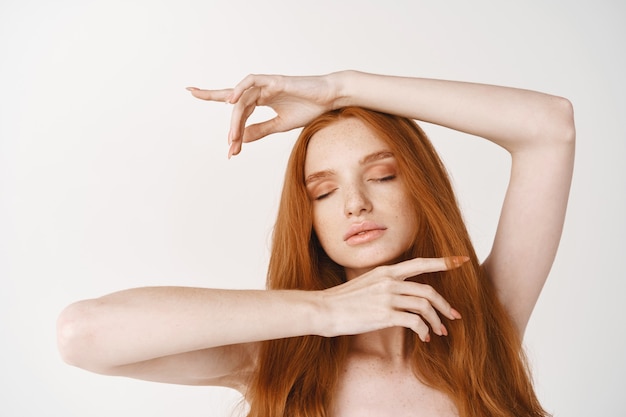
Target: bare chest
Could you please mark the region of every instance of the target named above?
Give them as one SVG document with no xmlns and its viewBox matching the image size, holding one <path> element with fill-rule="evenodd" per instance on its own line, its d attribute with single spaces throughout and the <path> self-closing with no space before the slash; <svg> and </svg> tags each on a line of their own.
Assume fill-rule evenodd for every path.
<svg viewBox="0 0 626 417">
<path fill-rule="evenodd" d="M 374 360 L 360 360 L 350 359 L 340 378 L 332 412 L 332 417 L 410 417 L 458 417 L 456 408 L 447 396 L 421 383 L 414 375 L 410 368 Z"/>
</svg>

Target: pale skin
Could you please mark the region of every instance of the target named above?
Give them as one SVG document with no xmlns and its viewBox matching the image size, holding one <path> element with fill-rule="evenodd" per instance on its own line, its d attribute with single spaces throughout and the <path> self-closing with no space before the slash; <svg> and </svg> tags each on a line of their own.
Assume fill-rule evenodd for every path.
<svg viewBox="0 0 626 417">
<path fill-rule="evenodd" d="M 405 224 L 391 214 L 402 209 L 402 178 L 375 183 L 393 171 L 393 156 L 376 160 L 369 165 L 362 163 L 367 156 L 385 150 L 375 137 L 356 143 L 368 133 L 359 123 L 336 123 L 314 135 L 306 163 L 307 173 L 326 172 L 331 175 L 306 185 L 312 199 L 316 231 L 328 233 L 328 254 L 346 267 L 347 283 L 324 291 L 250 291 L 176 287 L 136 288 L 68 305 L 58 320 L 59 349 L 66 362 L 95 372 L 177 384 L 227 386 L 245 393 L 247 380 L 255 365 L 258 341 L 304 335 L 351 335 L 351 349 L 345 374 L 340 377 L 333 416 L 449 416 L 457 414 L 447 398 L 420 383 L 411 373 L 402 350 L 403 328 L 413 329 L 426 344 L 431 337 L 447 337 L 441 318 L 463 320 L 458 312 L 430 287 L 404 280 L 411 276 L 463 266 L 464 254 L 448 259 L 413 259 L 395 264 L 404 237 L 400 232 Z M 359 106 L 437 124 L 490 140 L 511 153 L 511 174 L 492 250 L 482 265 L 522 336 L 554 259 L 562 231 L 574 160 L 574 128 L 572 106 L 565 99 L 541 93 L 504 87 L 427 79 L 385 76 L 345 71 L 322 76 L 300 77 L 250 75 L 232 89 L 212 90 L 189 89 L 196 98 L 233 104 L 228 157 L 239 154 L 244 143 L 303 126 L 325 111 L 346 106 Z M 356 216 L 383 226 L 385 231 L 354 245 L 340 246 Z M 246 121 L 257 106 L 270 106 L 278 115 L 273 119 L 246 127 Z"/>
</svg>

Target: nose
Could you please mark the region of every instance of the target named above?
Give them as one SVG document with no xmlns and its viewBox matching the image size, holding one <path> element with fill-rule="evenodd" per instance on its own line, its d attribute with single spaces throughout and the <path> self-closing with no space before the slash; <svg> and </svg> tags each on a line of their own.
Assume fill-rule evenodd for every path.
<svg viewBox="0 0 626 417">
<path fill-rule="evenodd" d="M 368 212 L 372 210 L 372 205 L 370 200 L 365 192 L 359 187 L 352 187 L 346 190 L 344 212 L 347 217 L 357 217 L 363 214 Z"/>
</svg>

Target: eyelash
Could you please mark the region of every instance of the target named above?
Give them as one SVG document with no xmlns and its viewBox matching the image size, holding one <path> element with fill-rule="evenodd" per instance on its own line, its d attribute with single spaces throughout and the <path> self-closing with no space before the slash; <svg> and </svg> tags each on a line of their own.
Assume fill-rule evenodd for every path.
<svg viewBox="0 0 626 417">
<path fill-rule="evenodd" d="M 318 201 L 323 199 L 329 196 L 334 190 L 331 191 L 326 193 L 319 196 L 315 197 L 315 200 Z"/>
<path fill-rule="evenodd" d="M 379 183 L 391 181 L 395 179 L 397 175 L 392 174 L 381 178 L 371 179 L 370 181 L 380 182 Z M 322 200 L 330 195 L 334 190 L 333 190 L 326 193 L 316 197 L 315 198 L 316 201 Z"/>
<path fill-rule="evenodd" d="M 392 174 L 381 178 L 375 179 L 373 179 L 374 181 L 379 182 L 385 182 L 390 181 L 396 178 L 396 175 Z"/>
</svg>

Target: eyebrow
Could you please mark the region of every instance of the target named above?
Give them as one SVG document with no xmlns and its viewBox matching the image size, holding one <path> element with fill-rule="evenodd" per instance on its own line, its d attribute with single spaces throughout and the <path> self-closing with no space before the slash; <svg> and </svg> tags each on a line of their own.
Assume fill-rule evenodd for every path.
<svg viewBox="0 0 626 417">
<path fill-rule="evenodd" d="M 318 181 L 318 180 L 332 176 L 335 172 L 332 170 L 325 170 L 323 171 L 319 171 L 314 173 L 310 175 L 305 178 L 305 185 L 309 185 L 310 183 Z"/>
<path fill-rule="evenodd" d="M 393 158 L 394 154 L 390 151 L 380 151 L 368 155 L 363 158 L 359 161 L 359 164 L 363 165 L 376 161 L 389 158 Z"/>
<path fill-rule="evenodd" d="M 360 165 L 365 165 L 377 161 L 389 158 L 393 158 L 394 154 L 390 151 L 380 151 L 367 155 L 358 161 Z M 311 183 L 319 180 L 325 178 L 332 176 L 335 172 L 332 170 L 323 170 L 311 174 L 305 178 L 305 185 L 309 185 Z"/>
</svg>

